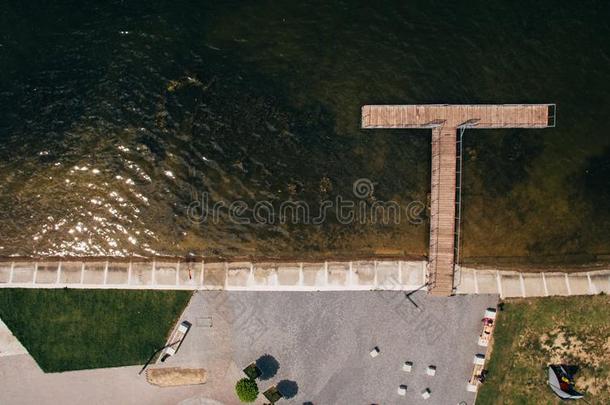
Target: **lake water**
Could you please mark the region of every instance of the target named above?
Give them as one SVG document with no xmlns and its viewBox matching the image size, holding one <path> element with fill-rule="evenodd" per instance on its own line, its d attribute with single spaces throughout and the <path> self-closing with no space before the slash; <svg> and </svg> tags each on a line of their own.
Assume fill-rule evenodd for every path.
<svg viewBox="0 0 610 405">
<path fill-rule="evenodd" d="M 429 190 L 430 136 L 427 131 L 360 131 L 359 110 L 364 103 L 490 103 L 557 102 L 558 128 L 545 130 L 472 131 L 465 136 L 464 253 L 470 256 L 522 256 L 561 253 L 608 253 L 610 222 L 610 136 L 604 122 L 610 110 L 610 36 L 608 3 L 474 1 L 461 5 L 438 1 L 352 2 L 138 2 L 124 0 L 106 4 L 91 2 L 57 4 L 38 1 L 0 5 L 0 255 L 67 255 L 194 254 L 222 256 L 331 256 L 387 254 L 420 256 L 427 254 L 427 197 Z M 370 210 L 376 203 L 395 203 L 401 213 L 400 221 L 380 221 Z M 282 208 L 293 203 L 309 210 L 294 221 L 282 217 Z M 360 195 L 354 184 L 369 187 Z"/>
</svg>

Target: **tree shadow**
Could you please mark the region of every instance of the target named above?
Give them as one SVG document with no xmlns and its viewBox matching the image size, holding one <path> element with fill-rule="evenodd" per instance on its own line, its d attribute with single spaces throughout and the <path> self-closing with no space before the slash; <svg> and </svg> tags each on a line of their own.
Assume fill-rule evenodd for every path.
<svg viewBox="0 0 610 405">
<path fill-rule="evenodd" d="M 289 399 L 294 397 L 298 392 L 298 386 L 296 382 L 295 381 L 287 380 L 281 380 L 277 385 L 277 387 L 280 392 L 283 396 L 284 398 Z"/>
<path fill-rule="evenodd" d="M 268 380 L 276 375 L 279 368 L 279 363 L 272 355 L 266 354 L 256 360 L 256 365 L 261 372 L 260 379 L 263 380 Z"/>
</svg>

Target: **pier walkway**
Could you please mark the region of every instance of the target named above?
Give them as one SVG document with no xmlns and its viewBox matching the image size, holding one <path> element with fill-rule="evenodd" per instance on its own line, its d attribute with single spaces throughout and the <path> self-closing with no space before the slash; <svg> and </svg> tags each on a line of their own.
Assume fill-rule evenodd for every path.
<svg viewBox="0 0 610 405">
<path fill-rule="evenodd" d="M 431 184 L 429 257 L 427 280 L 430 292 L 435 295 L 448 296 L 454 292 L 454 265 L 459 255 L 455 253 L 459 246 L 460 199 L 459 190 L 461 183 L 461 136 L 466 128 L 482 129 L 497 128 L 543 128 L 555 126 L 555 104 L 475 105 L 462 105 L 438 104 L 436 105 L 366 105 L 362 107 L 362 128 L 367 129 L 383 128 L 388 129 L 406 129 L 427 128 L 432 129 Z M 458 141 L 458 129 L 461 133 Z"/>
</svg>

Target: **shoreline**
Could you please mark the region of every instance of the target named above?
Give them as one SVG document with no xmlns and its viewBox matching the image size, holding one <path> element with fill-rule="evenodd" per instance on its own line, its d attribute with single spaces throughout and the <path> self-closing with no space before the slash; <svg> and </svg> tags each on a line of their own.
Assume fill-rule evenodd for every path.
<svg viewBox="0 0 610 405">
<path fill-rule="evenodd" d="M 0 263 L 15 262 L 39 262 L 43 263 L 66 262 L 80 262 L 89 263 L 94 262 L 125 263 L 134 262 L 147 263 L 169 261 L 180 263 L 193 263 L 197 262 L 214 263 L 236 263 L 247 262 L 255 264 L 264 264 L 268 263 L 285 264 L 295 263 L 344 262 L 389 261 L 428 261 L 427 256 L 419 255 L 373 254 L 354 254 L 352 255 L 326 255 L 298 256 L 252 256 L 248 255 L 240 256 L 166 255 L 144 256 L 135 255 L 127 256 L 40 256 L 36 255 L 28 256 L 0 256 Z M 610 254 L 591 255 L 587 254 L 572 255 L 491 257 L 478 257 L 462 259 L 458 267 L 465 267 L 475 269 L 491 269 L 505 271 L 532 272 L 558 271 L 572 273 L 600 270 L 610 265 Z"/>
</svg>

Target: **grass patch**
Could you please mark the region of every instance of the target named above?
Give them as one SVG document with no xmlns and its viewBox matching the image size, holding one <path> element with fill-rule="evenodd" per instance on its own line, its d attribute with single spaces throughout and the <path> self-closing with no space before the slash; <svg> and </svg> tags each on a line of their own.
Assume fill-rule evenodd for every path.
<svg viewBox="0 0 610 405">
<path fill-rule="evenodd" d="M 170 329 L 189 301 L 192 292 L 184 291 L 158 291 L 43 289 L 0 289 L 0 317 L 17 337 L 45 372 L 54 372 L 71 370 L 143 364 L 156 348 L 163 346 Z"/>
<path fill-rule="evenodd" d="M 557 297 L 511 300 L 505 303 L 503 311 L 499 313 L 494 339 L 493 353 L 488 364 L 489 376 L 487 382 L 480 388 L 477 404 L 557 404 L 562 402 L 546 386 L 547 376 L 546 371 L 548 364 L 560 363 L 579 365 L 581 369 L 575 376 L 578 390 L 588 393 L 584 397 L 592 404 L 610 403 L 610 313 L 607 309 L 610 305 L 610 297 L 606 295 L 575 297 Z"/>
</svg>

